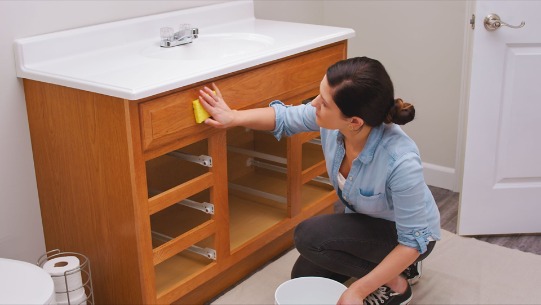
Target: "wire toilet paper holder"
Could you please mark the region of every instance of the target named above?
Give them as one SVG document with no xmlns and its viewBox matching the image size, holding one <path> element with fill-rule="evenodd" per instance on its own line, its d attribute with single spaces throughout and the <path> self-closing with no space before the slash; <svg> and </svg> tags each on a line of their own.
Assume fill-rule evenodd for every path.
<svg viewBox="0 0 541 305">
<path fill-rule="evenodd" d="M 74 256 L 78 258 L 80 263 L 78 267 L 66 271 L 61 275 L 55 275 L 51 274 L 51 278 L 59 277 L 63 277 L 66 289 L 66 291 L 55 291 L 55 295 L 62 294 L 66 294 L 68 305 L 78 305 L 83 304 L 90 305 L 94 305 L 94 299 L 90 263 L 89 259 L 85 255 L 74 252 L 61 252 L 58 248 L 47 252 L 38 258 L 37 265 L 42 268 L 47 261 L 55 258 L 69 256 Z M 82 285 L 78 287 L 69 287 L 68 277 L 73 274 L 77 273 L 80 272 L 82 277 Z M 86 297 L 75 304 L 70 298 L 70 294 L 82 288 L 84 291 Z"/>
</svg>

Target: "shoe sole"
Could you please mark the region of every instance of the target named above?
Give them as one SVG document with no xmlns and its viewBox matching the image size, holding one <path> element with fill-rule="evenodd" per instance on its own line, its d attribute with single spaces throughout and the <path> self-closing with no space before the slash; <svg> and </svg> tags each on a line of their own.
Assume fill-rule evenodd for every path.
<svg viewBox="0 0 541 305">
<path fill-rule="evenodd" d="M 409 279 L 407 280 L 410 285 L 412 286 L 418 283 L 420 279 L 420 277 L 416 277 L 416 278 Z"/>
<path fill-rule="evenodd" d="M 412 300 L 413 294 L 409 297 L 409 298 L 401 303 L 399 304 L 402 305 L 408 305 L 411 300 Z"/>
</svg>

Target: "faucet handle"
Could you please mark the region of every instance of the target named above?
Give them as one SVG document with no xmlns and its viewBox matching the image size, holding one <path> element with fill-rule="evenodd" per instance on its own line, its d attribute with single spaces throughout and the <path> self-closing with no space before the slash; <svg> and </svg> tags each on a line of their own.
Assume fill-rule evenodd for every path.
<svg viewBox="0 0 541 305">
<path fill-rule="evenodd" d="M 179 37 L 191 36 L 191 24 L 185 23 L 184 24 L 180 24 L 178 33 Z"/>
<path fill-rule="evenodd" d="M 164 27 L 160 28 L 160 37 L 163 43 L 164 42 L 168 42 L 173 41 L 174 35 L 174 29 L 170 27 Z"/>
</svg>

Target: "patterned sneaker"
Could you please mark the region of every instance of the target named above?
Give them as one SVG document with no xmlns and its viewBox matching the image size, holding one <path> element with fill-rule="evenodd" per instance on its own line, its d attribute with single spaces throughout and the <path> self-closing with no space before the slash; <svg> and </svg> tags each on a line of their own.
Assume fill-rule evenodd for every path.
<svg viewBox="0 0 541 305">
<path fill-rule="evenodd" d="M 402 273 L 405 277 L 409 283 L 411 285 L 415 285 L 419 280 L 422 275 L 422 260 L 411 265 Z"/>
<path fill-rule="evenodd" d="M 386 286 L 382 286 L 372 293 L 365 298 L 362 305 L 407 305 L 411 301 L 412 297 L 412 290 L 409 284 L 406 290 L 403 294 L 396 293 Z"/>
</svg>

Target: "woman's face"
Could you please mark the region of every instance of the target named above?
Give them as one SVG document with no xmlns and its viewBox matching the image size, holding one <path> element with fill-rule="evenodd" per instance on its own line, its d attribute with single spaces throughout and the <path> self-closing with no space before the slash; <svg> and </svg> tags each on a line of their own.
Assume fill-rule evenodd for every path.
<svg viewBox="0 0 541 305">
<path fill-rule="evenodd" d="M 332 98 L 332 90 L 328 83 L 327 79 L 325 75 L 320 84 L 320 93 L 311 103 L 312 106 L 316 108 L 316 121 L 320 127 L 328 129 L 342 129 L 346 128 L 350 120 L 343 115 L 338 107 L 335 103 Z"/>
</svg>

